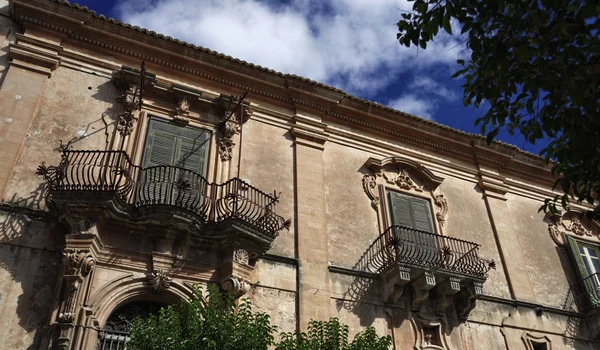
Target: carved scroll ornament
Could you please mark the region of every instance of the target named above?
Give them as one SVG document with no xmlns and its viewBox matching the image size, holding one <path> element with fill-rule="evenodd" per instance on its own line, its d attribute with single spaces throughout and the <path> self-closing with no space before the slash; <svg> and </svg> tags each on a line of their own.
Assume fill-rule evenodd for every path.
<svg viewBox="0 0 600 350">
<path fill-rule="evenodd" d="M 371 200 L 371 204 L 374 209 L 378 210 L 381 203 L 377 188 L 379 184 L 384 185 L 391 185 L 403 191 L 412 191 L 429 193 L 438 210 L 435 214 L 437 220 L 441 226 L 445 225 L 448 208 L 448 203 L 443 194 L 435 194 L 436 189 L 443 180 L 421 165 L 411 160 L 398 157 L 393 157 L 378 161 L 370 158 L 366 164 L 372 172 L 363 176 L 362 183 L 364 191 Z"/>
<path fill-rule="evenodd" d="M 591 221 L 587 221 L 583 222 L 580 218 L 580 214 L 575 212 L 569 212 L 562 216 L 555 216 L 551 218 L 552 222 L 548 224 L 548 230 L 551 237 L 557 246 L 562 246 L 566 244 L 566 235 L 571 234 L 577 236 L 589 238 L 593 237 L 600 238 L 600 226 L 597 222 Z"/>
<path fill-rule="evenodd" d="M 233 136 L 241 130 L 238 124 L 233 122 L 228 121 L 222 124 L 220 131 L 221 135 L 217 142 L 218 142 L 219 153 L 222 161 L 227 161 L 231 160 L 233 152 L 233 147 L 236 145 L 233 141 Z"/>
</svg>

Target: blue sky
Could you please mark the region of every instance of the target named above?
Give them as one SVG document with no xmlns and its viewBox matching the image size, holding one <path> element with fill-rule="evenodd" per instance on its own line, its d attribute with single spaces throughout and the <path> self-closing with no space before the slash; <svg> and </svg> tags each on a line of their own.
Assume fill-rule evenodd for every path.
<svg viewBox="0 0 600 350">
<path fill-rule="evenodd" d="M 474 126 L 475 119 L 483 115 L 486 110 L 463 106 L 461 81 L 450 77 L 458 68 L 456 58 L 468 58 L 469 52 L 461 43 L 463 39 L 459 36 L 450 36 L 442 32 L 426 50 L 401 47 L 396 41 L 396 23 L 400 17 L 401 10 L 409 10 L 412 4 L 404 0 L 95 0 L 74 1 L 104 15 L 167 35 L 275 70 L 299 75 L 340 88 L 352 94 L 468 132 L 479 133 L 479 128 Z M 525 143 L 520 136 L 511 136 L 504 132 L 497 138 L 537 154 L 543 145 Z"/>
</svg>

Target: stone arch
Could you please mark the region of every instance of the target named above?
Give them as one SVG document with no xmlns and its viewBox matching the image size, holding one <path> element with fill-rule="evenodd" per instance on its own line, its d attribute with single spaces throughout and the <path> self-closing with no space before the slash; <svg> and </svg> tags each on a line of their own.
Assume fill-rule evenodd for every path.
<svg viewBox="0 0 600 350">
<path fill-rule="evenodd" d="M 127 275 L 118 277 L 110 281 L 93 293 L 84 309 L 84 325 L 86 330 L 82 336 L 81 343 L 81 348 L 94 348 L 98 341 L 99 334 L 111 313 L 127 303 L 138 301 L 146 301 L 155 302 L 167 305 L 177 303 L 182 299 L 190 299 L 193 295 L 192 289 L 188 286 L 174 281 L 172 281 L 169 288 L 159 293 L 149 285 L 147 277 L 134 277 L 132 273 Z"/>
<path fill-rule="evenodd" d="M 188 299 L 193 296 L 192 289 L 184 285 L 173 281 L 170 288 L 161 293 L 157 293 L 148 283 L 146 277 L 139 277 L 135 278 L 131 275 L 119 277 L 109 282 L 94 293 L 88 304 L 95 318 L 96 327 L 101 327 L 106 321 L 112 312 L 121 306 L 129 302 L 140 300 L 146 300 L 166 304 L 175 304 L 182 299 Z"/>
</svg>

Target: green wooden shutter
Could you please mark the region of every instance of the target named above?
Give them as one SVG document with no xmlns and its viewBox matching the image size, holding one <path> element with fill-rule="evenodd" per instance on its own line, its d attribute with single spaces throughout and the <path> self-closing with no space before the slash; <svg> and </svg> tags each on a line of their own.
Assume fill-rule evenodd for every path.
<svg viewBox="0 0 600 350">
<path fill-rule="evenodd" d="M 583 260 L 579 251 L 579 246 L 576 240 L 568 235 L 566 235 L 568 243 L 570 255 L 578 270 L 581 278 L 585 278 L 589 275 L 585 267 Z"/>
<path fill-rule="evenodd" d="M 199 137 L 195 140 L 181 137 L 179 145 L 178 159 L 176 165 L 198 173 L 204 176 L 204 169 L 206 154 L 206 148 L 207 140 L 203 137 Z"/>
<path fill-rule="evenodd" d="M 413 221 L 412 215 L 411 204 L 410 198 L 402 195 L 395 192 L 389 192 L 388 194 L 390 205 L 390 210 L 391 214 L 392 224 L 406 227 L 411 228 L 415 228 Z"/>
<path fill-rule="evenodd" d="M 177 140 L 175 136 L 158 130 L 152 130 L 148 138 L 143 165 L 145 167 L 161 165 L 172 165 L 174 159 L 176 147 L 176 142 Z"/>
<path fill-rule="evenodd" d="M 434 233 L 432 224 L 430 206 L 428 201 L 424 199 L 406 196 L 395 192 L 389 192 L 390 210 L 391 212 L 392 224 Z"/>
<path fill-rule="evenodd" d="M 431 218 L 430 206 L 428 201 L 423 199 L 411 197 L 410 199 L 412 212 L 412 216 L 414 224 L 414 228 L 419 230 L 428 232 L 433 234 L 433 230 Z"/>
</svg>

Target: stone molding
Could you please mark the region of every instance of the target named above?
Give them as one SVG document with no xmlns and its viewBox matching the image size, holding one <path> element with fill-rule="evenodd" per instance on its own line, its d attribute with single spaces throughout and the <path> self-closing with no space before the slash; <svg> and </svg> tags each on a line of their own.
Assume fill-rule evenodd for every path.
<svg viewBox="0 0 600 350">
<path fill-rule="evenodd" d="M 575 237 L 580 237 L 586 239 L 594 239 L 600 242 L 600 223 L 595 221 L 591 221 L 582 216 L 582 212 L 574 210 L 572 210 L 560 215 L 547 214 L 546 218 L 549 222 L 547 227 L 550 236 L 556 245 L 561 247 L 567 245 L 567 235 L 571 235 Z"/>
<path fill-rule="evenodd" d="M 446 323 L 439 318 L 420 315 L 416 315 L 410 319 L 411 325 L 414 333 L 415 339 L 414 349 L 419 350 L 450 350 L 446 337 Z"/>
<path fill-rule="evenodd" d="M 546 335 L 537 335 L 537 336 L 532 333 L 528 331 L 525 331 L 521 337 L 522 340 L 526 348 L 526 350 L 536 350 L 536 348 L 534 348 L 534 344 L 546 344 L 546 349 L 548 350 L 552 350 L 552 342 L 550 338 Z"/>
<path fill-rule="evenodd" d="M 62 13 L 56 23 L 47 23 L 42 14 L 50 10 L 45 3 L 24 4 L 20 1 L 13 1 L 13 15 L 25 27 L 41 27 L 72 39 L 130 56 L 205 79 L 256 95 L 294 105 L 302 105 L 343 121 L 348 121 L 375 131 L 381 131 L 394 136 L 460 157 L 487 163 L 510 172 L 518 173 L 522 178 L 534 179 L 550 184 L 554 181 L 548 168 L 544 166 L 542 160 L 529 154 L 499 143 L 484 147 L 485 142 L 482 138 L 412 116 L 369 101 L 365 101 L 347 94 L 342 91 L 293 75 L 285 75 L 240 61 L 234 62 L 209 50 L 198 48 L 191 50 L 175 40 L 160 36 L 152 37 L 148 31 L 141 30 L 134 32 L 126 25 L 115 23 L 106 26 L 106 21 L 99 18 L 92 18 L 84 11 L 65 6 L 59 6 L 53 10 Z M 137 44 L 155 42 L 159 47 L 171 47 L 170 54 L 175 57 L 195 58 L 194 64 L 184 66 L 173 63 L 179 61 L 171 59 L 159 59 L 152 50 L 143 54 Z M 228 69 L 241 72 L 234 80 L 226 79 L 206 67 L 206 61 Z M 114 44 L 94 39 L 92 34 L 101 28 L 115 37 Z M 311 102 L 316 95 L 328 96 L 325 100 L 321 99 Z M 398 124 L 398 115 L 404 116 L 402 125 Z M 210 54 L 210 59 L 201 59 Z"/>
<path fill-rule="evenodd" d="M 435 216 L 439 224 L 443 227 L 446 221 L 446 216 L 448 212 L 448 203 L 443 194 L 435 192 L 439 185 L 443 182 L 444 178 L 437 176 L 423 165 L 413 160 L 401 157 L 390 157 L 379 160 L 370 157 L 364 165 L 372 172 L 363 176 L 362 183 L 363 189 L 371 201 L 371 206 L 377 211 L 381 211 L 381 202 L 379 186 L 391 186 L 404 192 L 415 192 L 430 198 L 437 209 Z"/>
</svg>

